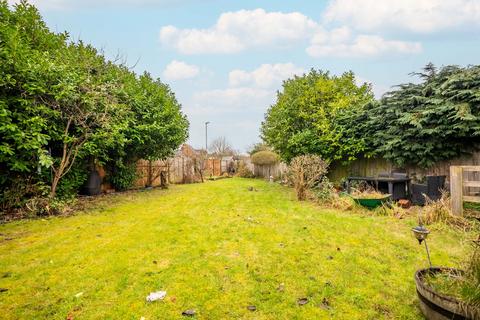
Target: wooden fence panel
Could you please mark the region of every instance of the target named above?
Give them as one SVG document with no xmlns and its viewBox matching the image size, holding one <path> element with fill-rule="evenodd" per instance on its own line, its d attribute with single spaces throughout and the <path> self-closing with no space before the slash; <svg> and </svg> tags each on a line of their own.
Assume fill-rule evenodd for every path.
<svg viewBox="0 0 480 320">
<path fill-rule="evenodd" d="M 470 155 L 466 155 L 453 159 L 445 161 L 441 161 L 428 168 L 424 168 L 416 166 L 408 166 L 404 168 L 398 168 L 383 158 L 368 158 L 357 159 L 347 166 L 342 165 L 339 163 L 332 163 L 328 175 L 331 180 L 339 182 L 341 179 L 351 175 L 366 176 L 378 176 L 379 173 L 386 172 L 390 172 L 393 170 L 402 170 L 415 180 L 420 180 L 429 175 L 445 175 L 448 182 L 450 175 L 450 166 L 461 166 L 465 167 L 464 172 L 469 172 L 470 176 L 469 175 L 470 180 L 476 180 L 478 179 L 473 177 L 480 177 L 480 172 L 471 172 L 470 169 L 475 168 L 480 165 L 480 152 L 476 152 Z"/>
<path fill-rule="evenodd" d="M 270 175 L 271 176 L 275 179 L 281 179 L 286 173 L 287 169 L 287 165 L 284 163 L 276 163 L 278 164 L 270 165 L 254 165 L 254 169 L 253 171 L 255 176 L 264 178 L 269 179 Z"/>
</svg>

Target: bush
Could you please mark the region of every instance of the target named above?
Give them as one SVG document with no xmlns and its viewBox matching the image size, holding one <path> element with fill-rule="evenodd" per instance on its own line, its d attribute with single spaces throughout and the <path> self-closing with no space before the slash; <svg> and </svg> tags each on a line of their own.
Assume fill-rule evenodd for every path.
<svg viewBox="0 0 480 320">
<path fill-rule="evenodd" d="M 72 198 L 63 200 L 58 198 L 40 197 L 33 197 L 28 200 L 25 205 L 25 209 L 22 209 L 21 213 L 31 217 L 40 216 L 46 216 L 63 214 L 67 213 L 72 210 L 72 207 L 76 200 L 77 199 Z"/>
<path fill-rule="evenodd" d="M 237 175 L 238 177 L 247 178 L 254 178 L 254 175 L 252 171 L 242 162 L 241 162 L 238 167 L 236 176 Z"/>
<path fill-rule="evenodd" d="M 58 189 L 57 196 L 61 199 L 70 199 L 76 196 L 78 192 L 88 178 L 88 173 L 85 167 L 80 162 L 78 165 L 73 167 L 62 179 L 59 184 Z"/>
<path fill-rule="evenodd" d="M 29 177 L 18 176 L 11 179 L 7 185 L 2 185 L 4 188 L 0 194 L 0 210 L 5 212 L 20 208 L 24 206 L 28 199 L 32 197 L 43 196 L 48 194 L 49 190 L 48 186 L 40 182 L 35 182 L 33 178 Z"/>
<path fill-rule="evenodd" d="M 291 161 L 288 172 L 289 178 L 295 189 L 298 200 L 306 200 L 307 192 L 319 183 L 322 177 L 327 173 L 328 163 L 320 157 L 316 155 L 303 155 L 296 157 Z"/>
<path fill-rule="evenodd" d="M 118 163 L 111 171 L 109 178 L 110 182 L 116 190 L 123 191 L 130 189 L 134 184 L 138 177 L 136 163 L 126 164 L 122 163 Z"/>
<path fill-rule="evenodd" d="M 323 206 L 332 207 L 338 209 L 345 210 L 349 210 L 353 208 L 353 203 L 350 198 L 339 195 L 335 189 L 332 182 L 325 176 L 321 180 L 319 184 L 315 186 L 312 190 L 312 194 L 313 194 L 317 202 Z"/>
<path fill-rule="evenodd" d="M 261 151 L 254 153 L 251 157 L 251 161 L 256 165 L 271 165 L 275 164 L 279 162 L 279 157 L 276 153 L 271 151 L 265 150 L 266 151 Z"/>
<path fill-rule="evenodd" d="M 49 184 L 49 197 L 72 197 L 85 178 L 81 172 L 70 172 L 79 164 L 86 164 L 87 160 L 96 159 L 102 163 L 123 160 L 128 163 L 138 159 L 156 160 L 169 158 L 188 137 L 188 121 L 169 86 L 154 78 L 146 72 L 139 76 L 126 66 L 108 60 L 102 53 L 90 45 L 72 40 L 67 33 L 55 33 L 49 30 L 37 9 L 24 0 L 14 6 L 5 1 L 0 2 L 0 125 L 0 205 L 7 210 L 22 206 L 28 198 L 42 196 L 31 190 L 32 186 Z M 132 171 L 118 166 L 118 172 L 112 180 L 119 189 L 127 189 L 135 179 Z M 17 178 L 28 181 L 28 185 L 16 185 Z"/>
</svg>

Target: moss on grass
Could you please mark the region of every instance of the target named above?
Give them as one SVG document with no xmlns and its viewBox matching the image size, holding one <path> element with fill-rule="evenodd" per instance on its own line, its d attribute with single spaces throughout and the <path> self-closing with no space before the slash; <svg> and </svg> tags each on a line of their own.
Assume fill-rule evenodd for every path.
<svg viewBox="0 0 480 320">
<path fill-rule="evenodd" d="M 1 317 L 7 319 L 64 319 L 70 314 L 76 319 L 179 319 L 183 310 L 196 309 L 198 319 L 421 319 L 412 276 L 415 270 L 426 265 L 424 253 L 409 233 L 415 219 L 396 220 L 390 217 L 375 217 L 324 209 L 307 202 L 297 202 L 291 189 L 257 180 L 235 178 L 201 184 L 172 186 L 169 190 L 154 190 L 110 197 L 111 203 L 88 211 L 75 216 L 13 222 L 0 226 L 0 287 L 9 290 L 0 294 Z M 464 240 L 467 235 L 444 229 L 432 232 L 429 239 L 433 262 L 438 265 L 453 265 L 465 255 L 468 245 Z M 165 301 L 148 303 L 144 299 L 151 291 L 167 290 Z M 307 297 L 309 302 L 302 306 L 297 305 L 297 299 Z M 256 311 L 248 311 L 248 305 L 256 305 Z"/>
</svg>

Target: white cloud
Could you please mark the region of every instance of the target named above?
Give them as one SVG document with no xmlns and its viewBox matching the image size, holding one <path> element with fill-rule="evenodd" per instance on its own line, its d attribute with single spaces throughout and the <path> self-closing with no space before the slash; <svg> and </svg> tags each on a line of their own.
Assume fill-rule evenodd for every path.
<svg viewBox="0 0 480 320">
<path fill-rule="evenodd" d="M 274 45 L 287 46 L 298 41 L 307 39 L 318 27 L 317 23 L 300 13 L 296 12 L 289 13 L 275 12 L 267 12 L 262 9 L 244 10 L 222 13 L 213 27 L 205 29 L 179 29 L 171 25 L 162 27 L 160 31 L 160 40 L 162 44 L 173 47 L 183 54 L 224 53 L 232 53 L 239 52 L 248 48 Z"/>
<path fill-rule="evenodd" d="M 239 87 L 237 88 L 217 89 L 198 92 L 193 95 L 193 107 L 188 111 L 190 112 L 202 114 L 206 112 L 217 113 L 226 113 L 238 111 L 243 112 L 247 109 L 259 109 L 264 110 L 267 106 L 271 104 L 275 96 L 275 91 L 258 88 L 244 87 Z"/>
<path fill-rule="evenodd" d="M 357 0 L 332 0 L 323 15 L 325 22 L 335 22 L 351 26 L 358 30 L 369 31 L 381 31 L 385 29 L 397 29 L 423 33 L 428 33 L 448 28 L 473 25 L 480 26 L 480 1 L 476 0 L 366 0 L 359 1 Z"/>
<path fill-rule="evenodd" d="M 279 85 L 283 81 L 295 75 L 300 75 L 304 73 L 304 69 L 296 66 L 292 63 L 280 63 L 276 64 L 263 64 L 256 69 L 250 72 L 242 70 L 232 70 L 229 74 L 229 85 L 235 87 L 248 85 L 263 88 L 272 88 Z"/>
<path fill-rule="evenodd" d="M 190 65 L 186 63 L 181 61 L 173 60 L 168 64 L 163 72 L 163 76 L 168 80 L 175 80 L 190 79 L 196 77 L 200 71 L 198 67 L 194 65 Z"/>
<path fill-rule="evenodd" d="M 298 12 L 287 13 L 275 12 L 267 12 L 261 9 L 222 13 L 212 27 L 205 29 L 180 29 L 171 25 L 162 27 L 160 31 L 160 40 L 163 45 L 172 47 L 184 54 L 229 53 L 236 53 L 251 48 L 266 46 L 284 47 L 309 40 L 311 45 L 306 49 L 308 54 L 314 57 L 332 56 L 341 57 L 348 57 L 353 56 L 360 57 L 396 53 L 416 53 L 421 51 L 421 44 L 416 42 L 408 42 L 397 40 L 387 40 L 378 35 L 370 34 L 358 34 L 347 26 L 330 29 L 320 25 L 308 17 Z M 259 75 L 254 75 L 242 70 L 233 70 L 230 76 L 230 83 L 235 86 L 245 82 L 256 81 Z M 335 2 L 329 8 L 330 12 L 335 12 Z M 329 13 L 326 20 L 333 19 L 333 13 Z M 265 78 L 267 82 L 273 81 Z"/>
<path fill-rule="evenodd" d="M 359 57 L 378 56 L 384 54 L 410 54 L 422 52 L 422 45 L 418 42 L 410 42 L 395 40 L 387 40 L 377 35 L 358 35 L 353 37 L 350 30 L 346 27 L 330 30 L 330 32 L 321 29 L 316 35 L 312 37 L 311 44 L 305 51 L 312 57 L 323 57 L 327 56 L 340 57 Z"/>
</svg>

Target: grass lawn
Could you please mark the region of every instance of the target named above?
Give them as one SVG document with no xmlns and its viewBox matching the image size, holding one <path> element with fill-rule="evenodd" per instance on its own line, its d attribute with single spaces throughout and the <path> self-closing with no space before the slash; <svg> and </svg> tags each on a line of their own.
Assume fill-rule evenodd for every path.
<svg viewBox="0 0 480 320">
<path fill-rule="evenodd" d="M 399 220 L 391 217 L 377 217 L 320 208 L 309 202 L 296 202 L 291 189 L 261 181 L 236 178 L 200 184 L 171 186 L 170 190 L 153 190 L 105 197 L 97 208 L 74 216 L 13 222 L 0 226 L 0 287 L 9 290 L 0 293 L 0 319 L 64 319 L 69 315 L 73 319 L 181 319 L 183 310 L 195 308 L 198 319 L 421 319 L 413 279 L 414 270 L 427 265 L 424 250 L 413 238 L 409 230 L 415 223 L 414 219 Z M 455 265 L 465 254 L 469 246 L 465 235 L 444 229 L 432 230 L 430 242 L 433 263 L 440 265 Z M 166 290 L 168 296 L 162 301 L 148 303 L 144 300 L 151 291 Z M 297 299 L 308 297 L 308 304 L 297 306 Z M 256 305 L 256 311 L 247 310 L 248 305 Z M 249 191 L 248 186 L 254 186 L 258 191 Z"/>
</svg>

